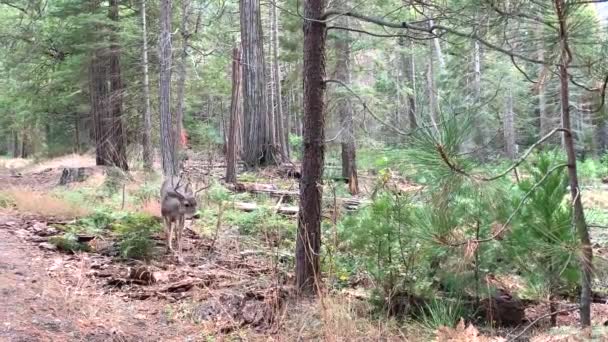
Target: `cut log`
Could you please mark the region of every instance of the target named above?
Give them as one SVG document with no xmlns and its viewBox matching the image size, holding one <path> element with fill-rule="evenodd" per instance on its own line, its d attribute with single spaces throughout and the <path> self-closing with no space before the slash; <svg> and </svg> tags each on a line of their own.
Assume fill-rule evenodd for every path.
<svg viewBox="0 0 608 342">
<path fill-rule="evenodd" d="M 90 174 L 90 169 L 83 167 L 79 167 L 77 168 L 65 168 L 63 169 L 61 177 L 59 181 L 59 185 L 64 185 L 75 182 L 81 182 L 87 179 Z"/>
</svg>

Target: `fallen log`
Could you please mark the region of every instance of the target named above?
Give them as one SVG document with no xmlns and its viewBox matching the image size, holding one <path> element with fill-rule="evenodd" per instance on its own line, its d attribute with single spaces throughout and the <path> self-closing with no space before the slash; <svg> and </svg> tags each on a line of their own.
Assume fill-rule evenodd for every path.
<svg viewBox="0 0 608 342">
<path fill-rule="evenodd" d="M 235 202 L 234 207 L 235 209 L 247 212 L 251 212 L 262 208 L 255 203 L 239 202 Z M 286 215 L 294 215 L 298 213 L 298 206 L 279 206 L 278 209 L 276 207 L 276 213 Z"/>
<path fill-rule="evenodd" d="M 256 194 L 266 194 L 271 196 L 280 197 L 282 196 L 294 198 L 300 195 L 298 191 L 281 190 L 277 188 L 274 184 L 250 183 L 236 183 L 234 184 L 227 184 L 227 188 L 232 191 L 237 192 L 248 192 Z"/>
<path fill-rule="evenodd" d="M 288 198 L 294 201 L 299 199 L 299 192 L 286 190 L 277 189 L 276 185 L 272 184 L 254 183 L 236 183 L 227 185 L 228 189 L 234 192 L 247 192 L 255 194 L 265 194 L 274 197 L 282 198 L 281 202 Z M 365 199 L 349 197 L 351 198 L 342 198 L 338 197 L 336 200 L 345 210 L 352 211 L 358 210 L 359 207 L 364 204 L 370 203 L 370 200 Z M 242 204 L 241 208 L 236 208 L 245 211 L 252 211 L 258 209 L 251 206 L 255 204 Z M 286 207 L 282 207 L 284 212 L 292 213 L 292 210 L 287 210 Z"/>
</svg>

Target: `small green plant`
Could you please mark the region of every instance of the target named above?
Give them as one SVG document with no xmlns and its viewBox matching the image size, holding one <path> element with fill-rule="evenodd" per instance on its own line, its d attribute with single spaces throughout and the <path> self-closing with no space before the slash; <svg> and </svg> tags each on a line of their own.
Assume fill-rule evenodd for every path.
<svg viewBox="0 0 608 342">
<path fill-rule="evenodd" d="M 430 284 L 428 277 L 430 267 L 427 246 L 421 239 L 416 227 L 413 223 L 413 215 L 415 207 L 409 198 L 400 194 L 389 191 L 381 191 L 372 204 L 356 214 L 349 216 L 340 223 L 338 227 L 343 242 L 342 250 L 348 250 L 361 261 L 365 269 L 373 278 L 382 298 L 387 302 L 391 302 L 394 295 L 402 293 L 415 294 L 425 293 L 429 290 Z"/>
<path fill-rule="evenodd" d="M 0 208 L 9 208 L 14 206 L 14 202 L 13 200 L 8 194 L 0 192 Z"/>
<path fill-rule="evenodd" d="M 103 184 L 102 189 L 105 194 L 112 195 L 117 194 L 124 184 L 127 176 L 124 171 L 116 167 L 112 167 L 107 169 L 106 173 L 106 177 Z"/>
<path fill-rule="evenodd" d="M 578 247 L 577 238 L 571 226 L 571 207 L 566 199 L 568 181 L 565 169 L 565 163 L 561 162 L 559 155 L 552 153 L 543 153 L 538 156 L 534 162 L 526 170 L 530 177 L 518 184 L 519 191 L 516 195 L 514 201 L 520 202 L 522 197 L 528 194 L 529 198 L 518 218 L 515 222 L 506 242 L 510 259 L 515 260 L 524 275 L 533 283 L 545 283 L 550 296 L 567 291 L 573 290 L 578 282 L 578 265 L 576 264 Z"/>
<path fill-rule="evenodd" d="M 90 251 L 90 246 L 84 243 L 79 242 L 77 237 L 73 232 L 68 232 L 64 234 L 59 236 L 54 236 L 49 239 L 49 243 L 53 244 L 60 250 L 65 252 L 72 253 L 81 251 L 86 252 Z"/>
<path fill-rule="evenodd" d="M 454 328 L 461 318 L 466 318 L 466 311 L 462 302 L 458 299 L 454 300 L 446 298 L 441 299 L 434 299 L 430 302 L 425 304 L 423 309 L 418 319 L 422 326 L 431 331 L 435 331 L 441 326 Z"/>
<path fill-rule="evenodd" d="M 152 199 L 159 198 L 159 193 L 160 185 L 153 182 L 149 182 L 144 184 L 130 194 L 135 198 L 135 203 L 140 204 L 146 203 L 151 201 Z"/>
<path fill-rule="evenodd" d="M 300 159 L 302 154 L 303 141 L 303 137 L 298 135 L 290 134 L 289 135 L 289 143 L 290 149 L 292 156 L 296 159 Z"/>
<path fill-rule="evenodd" d="M 145 214 L 137 213 L 126 215 L 112 224 L 112 228 L 118 235 L 118 245 L 121 257 L 126 258 L 149 260 L 153 255 L 155 243 L 152 239 L 153 234 L 161 230 L 161 224 L 153 217 Z"/>
</svg>

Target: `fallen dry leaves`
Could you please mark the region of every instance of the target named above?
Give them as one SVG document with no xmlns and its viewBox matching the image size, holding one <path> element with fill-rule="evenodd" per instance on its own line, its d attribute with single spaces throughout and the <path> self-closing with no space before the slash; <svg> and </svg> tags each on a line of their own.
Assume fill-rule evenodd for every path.
<svg viewBox="0 0 608 342">
<path fill-rule="evenodd" d="M 437 331 L 436 336 L 436 342 L 505 342 L 506 339 L 499 337 L 488 337 L 481 335 L 478 330 L 474 325 L 470 324 L 467 326 L 462 318 L 455 328 L 444 327 L 440 327 Z"/>
</svg>

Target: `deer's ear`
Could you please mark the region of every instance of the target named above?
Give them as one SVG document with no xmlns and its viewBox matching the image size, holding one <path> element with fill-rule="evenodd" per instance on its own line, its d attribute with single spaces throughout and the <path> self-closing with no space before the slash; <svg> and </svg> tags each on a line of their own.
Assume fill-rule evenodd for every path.
<svg viewBox="0 0 608 342">
<path fill-rule="evenodd" d="M 175 198 L 182 200 L 186 198 L 185 197 L 177 191 L 174 191 L 172 190 L 167 192 L 167 196 Z"/>
</svg>

